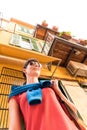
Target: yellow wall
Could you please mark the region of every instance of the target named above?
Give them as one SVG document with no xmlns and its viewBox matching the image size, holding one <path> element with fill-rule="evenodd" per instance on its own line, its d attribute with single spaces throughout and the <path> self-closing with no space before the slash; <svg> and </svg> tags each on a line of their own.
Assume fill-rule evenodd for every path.
<svg viewBox="0 0 87 130">
<path fill-rule="evenodd" d="M 5 31 L 2 31 L 0 32 L 0 46 L 2 43 L 3 45 L 7 45 L 7 49 L 6 48 L 3 48 L 3 50 L 1 49 L 1 47 L 0 47 L 0 53 L 1 55 L 8 55 L 8 56 L 14 55 L 12 57 L 15 57 L 16 56 L 17 59 L 17 55 L 20 59 L 23 58 L 24 59 L 25 58 L 25 59 L 28 59 L 30 55 L 31 56 L 31 55 L 34 56 L 35 55 L 35 58 L 37 55 L 38 59 L 42 62 L 44 61 L 45 62 L 46 61 L 47 62 L 49 60 L 50 63 L 50 60 L 53 60 L 54 59 L 54 60 L 58 58 L 49 58 L 49 57 L 47 57 L 47 56 L 40 54 L 41 53 L 33 52 L 33 51 L 30 51 L 30 54 L 29 51 L 25 51 L 25 50 L 17 47 L 14 47 L 14 46 L 8 46 L 9 45 L 9 43 L 11 36 L 12 33 L 10 33 Z M 67 70 L 66 68 L 63 68 L 63 67 L 58 67 L 58 69 L 56 71 L 54 75 L 54 77 L 60 78 L 59 79 L 68 79 L 68 80 L 76 80 L 82 82 L 82 81 L 87 82 L 87 78 L 84 78 L 84 77 L 75 77 L 71 75 Z M 52 75 L 52 73 L 54 71 L 55 68 L 55 66 L 51 67 L 53 68 L 52 71 L 48 71 L 48 69 L 45 66 L 44 69 L 42 70 L 41 75 L 43 75 L 43 76 L 51 76 Z M 11 47 L 11 49 L 10 49 L 11 51 L 10 52 L 8 48 Z M 14 66 L 14 65 L 12 66 L 14 68 L 17 67 L 17 66 Z M 21 50 L 23 50 L 23 53 L 21 53 Z M 15 51 L 16 48 L 18 51 Z M 8 64 L 7 62 L 6 64 Z M 20 66 L 18 66 L 20 68 Z M 1 65 L 1 62 L 0 62 Z M 19 56 L 20 55 L 20 57 Z M 2 52 L 3 51 L 3 52 Z M 33 53 L 32 52 L 33 52 Z M 33 55 L 32 54 L 33 54 Z M 9 62 L 10 63 L 10 62 Z M 10 65 L 10 64 L 9 64 Z M 6 65 L 5 65 L 6 66 Z"/>
</svg>

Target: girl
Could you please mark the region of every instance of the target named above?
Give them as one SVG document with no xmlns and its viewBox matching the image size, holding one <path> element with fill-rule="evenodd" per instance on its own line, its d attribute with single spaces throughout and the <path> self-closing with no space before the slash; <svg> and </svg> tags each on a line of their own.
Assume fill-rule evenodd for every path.
<svg viewBox="0 0 87 130">
<path fill-rule="evenodd" d="M 10 96 L 9 101 L 9 113 L 10 121 L 9 130 L 22 130 L 21 123 L 21 114 L 22 114 L 24 121 L 26 130 L 80 130 L 80 128 L 75 125 L 75 124 L 64 111 L 62 107 L 61 106 L 59 99 L 57 95 L 59 95 L 59 97 L 71 107 L 74 112 L 78 112 L 77 111 L 74 105 L 69 101 L 66 98 L 61 92 L 58 88 L 58 81 L 56 80 L 52 80 L 51 83 L 51 85 L 46 86 L 42 88 L 38 91 L 39 89 L 35 89 L 38 90 L 34 93 L 34 97 L 35 97 L 38 92 L 42 93 L 39 95 L 41 100 L 40 99 L 39 103 L 35 101 L 34 104 L 30 104 L 30 102 L 33 98 L 31 98 L 30 94 L 32 94 L 33 90 L 29 90 L 28 96 L 26 91 L 24 91 L 21 93 L 16 95 Z M 24 86 L 21 87 L 24 87 L 29 86 L 29 89 L 32 85 L 36 85 L 40 84 L 38 78 L 39 78 L 42 66 L 41 65 L 38 61 L 37 59 L 30 59 L 28 60 L 27 60 L 24 66 L 23 71 L 24 77 L 25 75 L 26 82 Z M 28 101 L 28 97 L 29 98 L 30 101 Z"/>
</svg>

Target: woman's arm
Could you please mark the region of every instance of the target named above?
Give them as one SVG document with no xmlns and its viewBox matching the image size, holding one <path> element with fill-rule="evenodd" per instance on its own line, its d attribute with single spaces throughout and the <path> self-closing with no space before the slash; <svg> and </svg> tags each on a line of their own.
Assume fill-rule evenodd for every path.
<svg viewBox="0 0 87 130">
<path fill-rule="evenodd" d="M 9 103 L 8 107 L 9 105 L 9 130 L 22 130 L 21 125 L 20 114 L 19 107 L 16 101 L 12 98 L 13 99 L 10 99 Z"/>
<path fill-rule="evenodd" d="M 77 109 L 74 104 L 67 99 L 62 93 L 58 86 L 58 80 L 52 80 L 52 88 L 55 92 L 57 96 L 58 95 L 71 109 L 72 111 L 73 109 L 73 111 L 76 115 L 74 119 L 76 120 L 79 125 L 81 129 L 82 130 L 86 130 L 86 126 L 83 121 L 79 118 L 78 119 L 77 113 Z"/>
<path fill-rule="evenodd" d="M 76 113 L 77 113 L 77 109 L 74 104 L 65 97 L 61 91 L 58 86 L 58 80 L 56 79 L 54 80 L 52 80 L 52 88 L 55 92 L 57 96 L 58 95 L 62 100 L 63 101 Z"/>
</svg>

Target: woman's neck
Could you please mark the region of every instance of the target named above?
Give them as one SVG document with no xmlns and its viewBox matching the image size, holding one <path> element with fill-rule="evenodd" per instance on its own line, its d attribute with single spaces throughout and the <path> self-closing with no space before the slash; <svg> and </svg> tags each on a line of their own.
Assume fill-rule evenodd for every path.
<svg viewBox="0 0 87 130">
<path fill-rule="evenodd" d="M 39 82 L 37 77 L 30 77 L 26 80 L 26 84 L 38 83 Z"/>
</svg>

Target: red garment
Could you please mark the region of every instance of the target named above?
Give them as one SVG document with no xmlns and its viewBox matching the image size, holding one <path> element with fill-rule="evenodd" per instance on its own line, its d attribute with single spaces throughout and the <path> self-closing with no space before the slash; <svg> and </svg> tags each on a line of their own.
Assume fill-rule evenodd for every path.
<svg viewBox="0 0 87 130">
<path fill-rule="evenodd" d="M 26 97 L 26 92 L 17 96 L 14 97 L 14 98 L 17 102 L 19 105 L 21 110 L 24 117 L 25 124 L 26 128 L 26 130 L 78 130 L 78 129 L 74 123 L 66 114 L 62 108 L 59 101 L 58 100 L 56 96 L 54 91 L 50 88 L 46 88 L 42 89 L 42 103 L 37 105 L 29 105 L 27 100 Z"/>
</svg>

